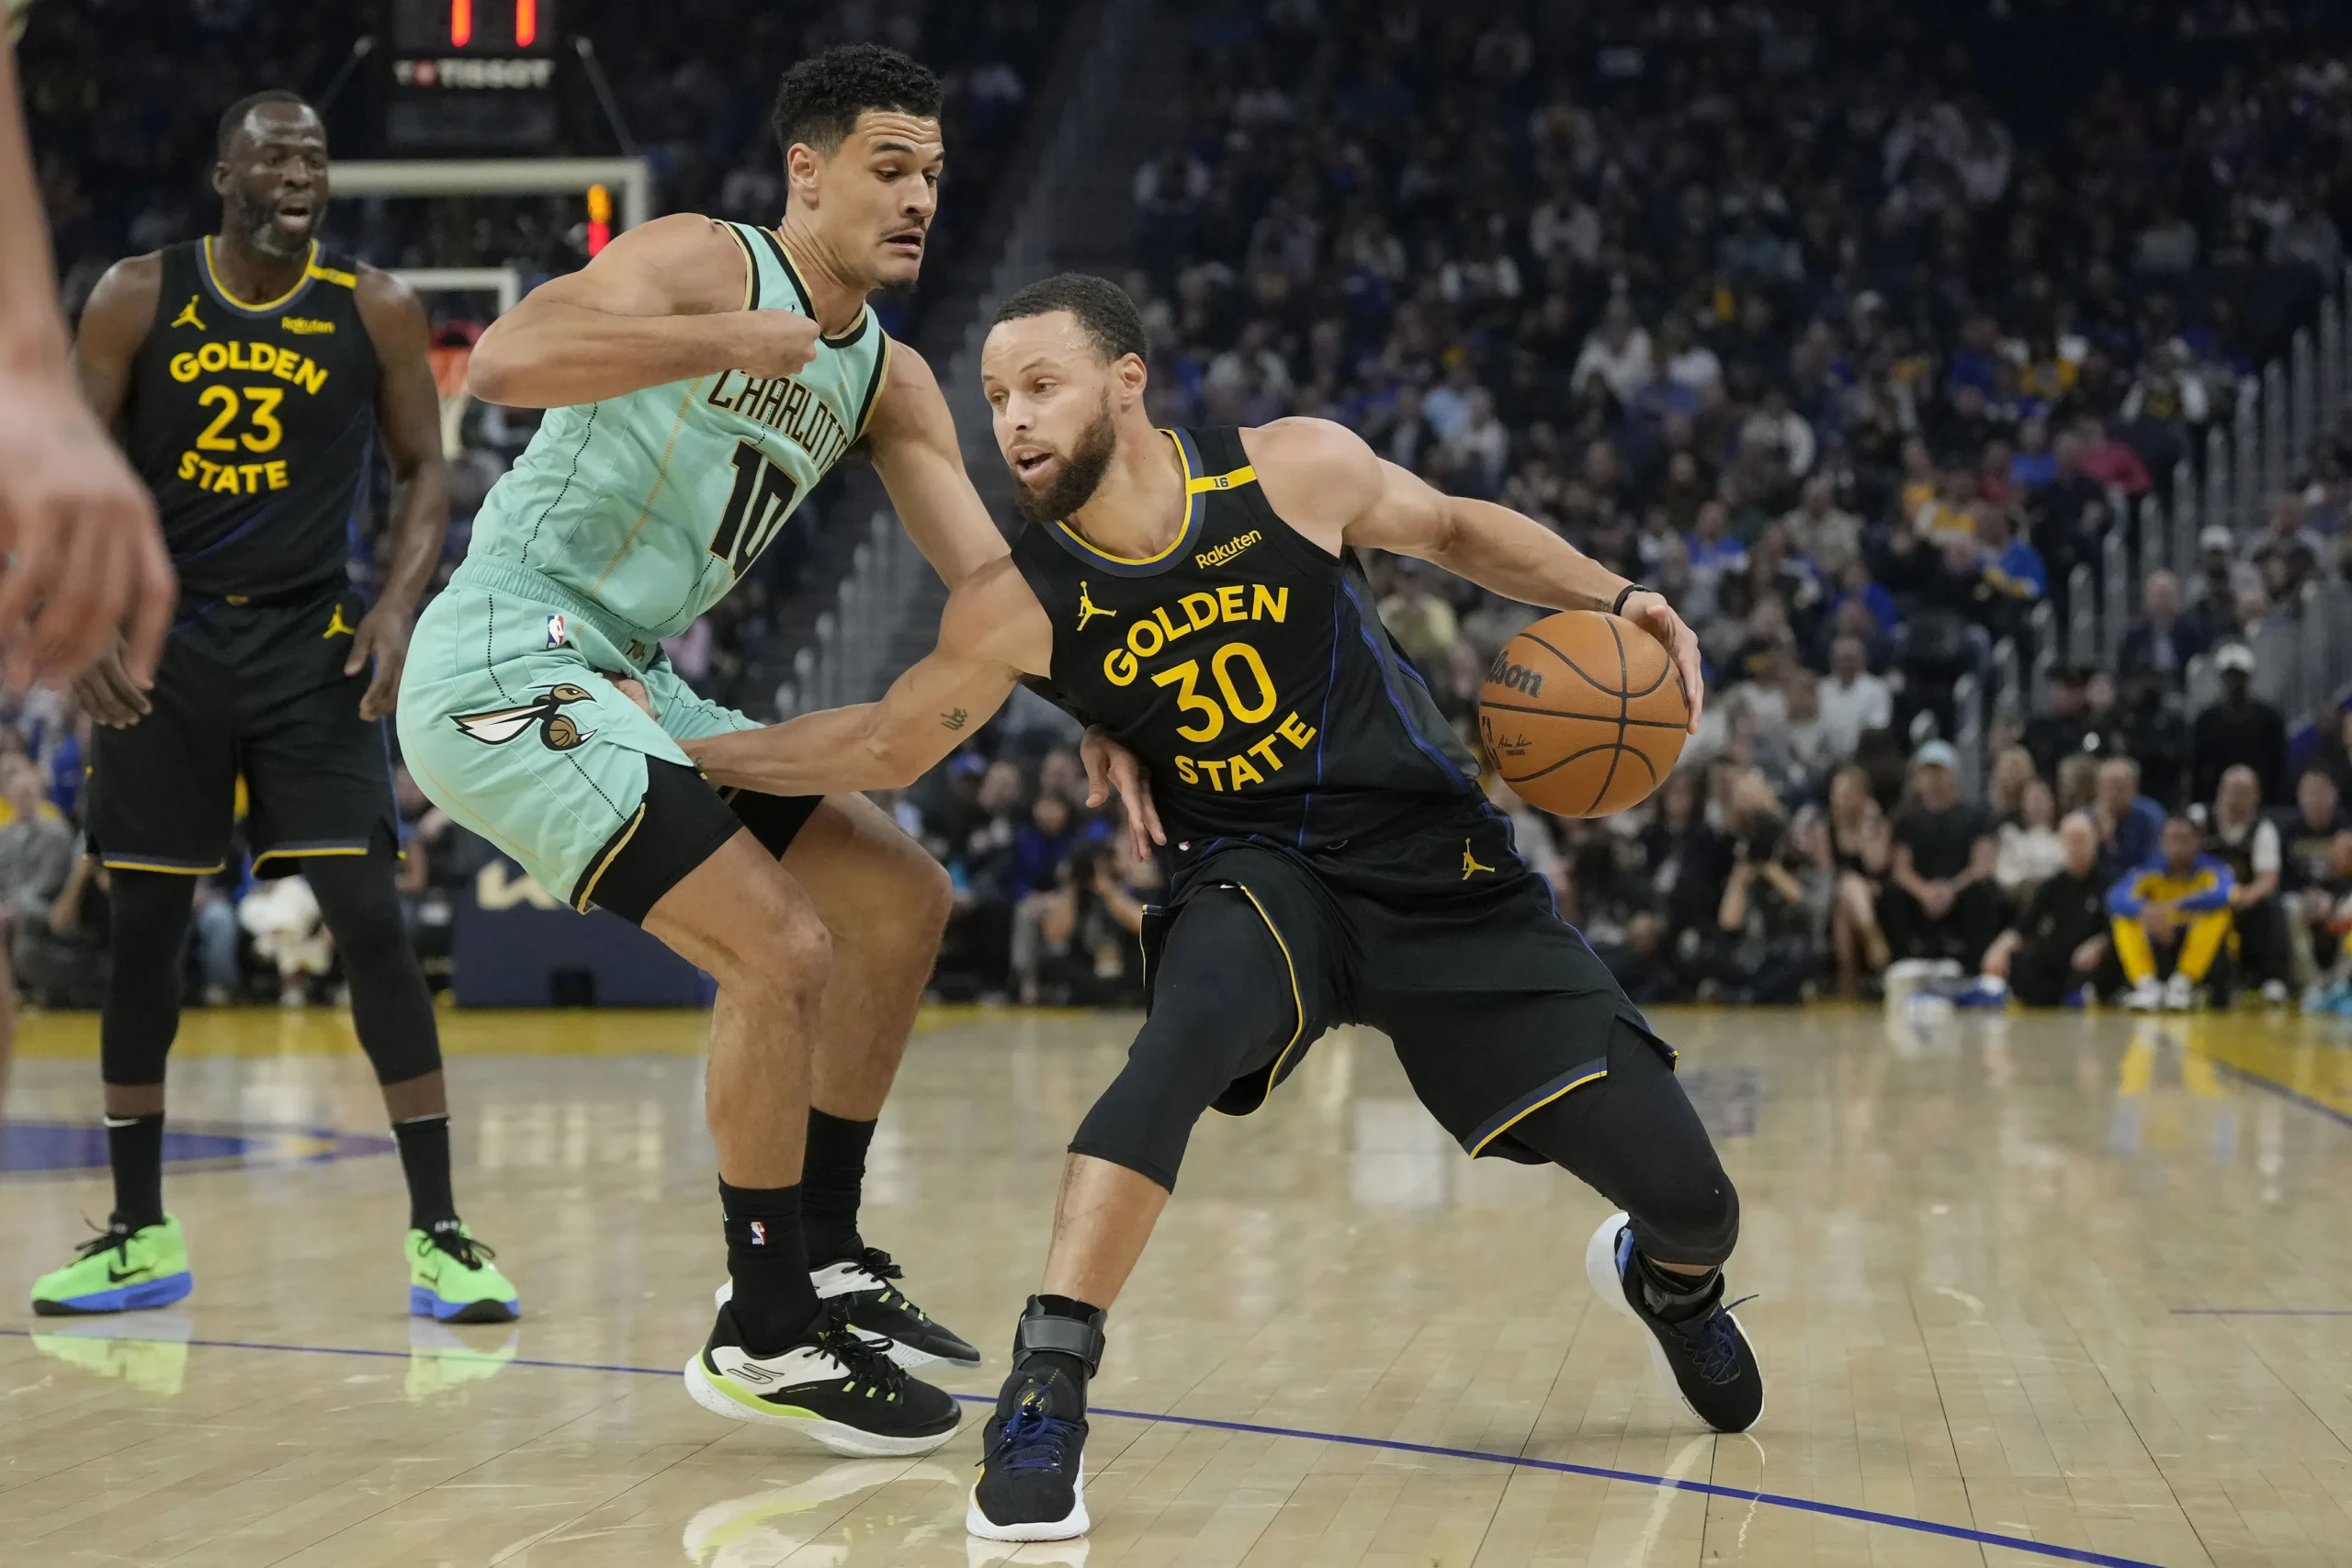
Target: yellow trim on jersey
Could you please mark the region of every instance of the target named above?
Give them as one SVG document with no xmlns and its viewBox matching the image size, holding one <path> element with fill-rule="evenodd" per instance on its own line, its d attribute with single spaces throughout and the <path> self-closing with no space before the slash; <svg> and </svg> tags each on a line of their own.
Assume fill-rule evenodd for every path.
<svg viewBox="0 0 2352 1568">
<path fill-rule="evenodd" d="M 742 310 L 748 311 L 755 308 L 759 296 L 759 270 L 756 257 L 752 252 L 749 241 L 736 225 L 729 223 L 724 225 L 743 254 L 747 268 Z"/>
<path fill-rule="evenodd" d="M 317 241 L 311 242 L 306 256 L 304 274 L 287 292 L 267 302 L 256 304 L 239 299 L 223 284 L 214 265 L 212 253 L 212 236 L 207 234 L 202 241 L 203 264 L 209 282 L 220 298 L 238 309 L 257 312 L 272 310 L 290 301 L 314 276 L 342 281 L 347 286 L 356 286 L 356 278 L 350 274 L 331 272 L 315 265 L 318 249 Z"/>
<path fill-rule="evenodd" d="M 594 887 L 610 866 L 627 846 L 642 822 L 646 814 L 646 804 L 642 801 L 611 849 L 592 867 L 577 890 L 573 906 L 577 911 L 584 914 L 590 910 Z"/>
<path fill-rule="evenodd" d="M 698 392 L 701 378 L 688 384 L 678 408 L 655 479 L 629 532 L 590 591 L 591 597 L 601 591 L 643 529 L 655 501 L 666 482 L 667 473 L 686 412 Z"/>
<path fill-rule="evenodd" d="M 338 269 L 326 268 L 313 264 L 306 266 L 305 278 L 315 278 L 347 288 L 356 289 L 357 280 L 356 273 Z"/>
<path fill-rule="evenodd" d="M 1266 1073 L 1266 1094 L 1258 1104 L 1262 1107 L 1279 1080 L 1283 1065 L 1303 1036 L 1306 1018 L 1295 962 L 1279 929 L 1253 892 L 1246 886 L 1236 884 L 1237 889 L 1244 894 L 1257 910 L 1281 952 L 1290 976 L 1296 1022 L 1293 1034 Z"/>
<path fill-rule="evenodd" d="M 1530 1105 L 1483 1138 L 1468 1152 L 1472 1157 L 1476 1157 L 1494 1141 L 1527 1117 L 1586 1084 L 1609 1076 L 1605 1066 L 1573 1080 L 1560 1089 Z"/>
<path fill-rule="evenodd" d="M 1054 525 L 1084 549 L 1110 562 L 1131 567 L 1152 566 L 1176 554 L 1196 532 L 1190 508 L 1190 498 L 1217 486 L 1214 479 L 1194 479 L 1182 442 L 1174 430 L 1161 430 L 1175 446 L 1188 502 L 1188 513 L 1177 536 L 1160 550 L 1146 558 L 1128 558 L 1102 549 L 1079 533 L 1065 520 L 1057 520 Z M 1246 468 L 1236 473 L 1252 472 Z"/>
<path fill-rule="evenodd" d="M 1224 475 L 1188 479 L 1186 490 L 1187 496 L 1213 491 L 1223 491 L 1256 482 L 1254 466 L 1247 465 Z"/>
<path fill-rule="evenodd" d="M 193 867 L 123 858 L 102 857 L 101 864 L 109 870 L 124 870 L 193 876 L 214 874 L 225 870 L 225 862 L 208 867 Z"/>
</svg>

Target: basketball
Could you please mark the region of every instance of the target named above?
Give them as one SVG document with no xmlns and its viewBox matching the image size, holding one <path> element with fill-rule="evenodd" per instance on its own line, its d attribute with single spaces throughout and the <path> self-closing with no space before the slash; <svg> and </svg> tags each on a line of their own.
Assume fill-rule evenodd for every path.
<svg viewBox="0 0 2352 1568">
<path fill-rule="evenodd" d="M 1553 615 L 1518 633 L 1503 649 L 1487 671 L 1480 700 L 1480 732 L 1503 780 L 1528 803 L 1560 816 L 1600 817 L 1623 810 L 1645 799 L 1673 769 L 1687 737 L 1689 697 L 1664 646 L 1645 629 L 1619 616 L 1598 611 L 1569 611 Z"/>
</svg>

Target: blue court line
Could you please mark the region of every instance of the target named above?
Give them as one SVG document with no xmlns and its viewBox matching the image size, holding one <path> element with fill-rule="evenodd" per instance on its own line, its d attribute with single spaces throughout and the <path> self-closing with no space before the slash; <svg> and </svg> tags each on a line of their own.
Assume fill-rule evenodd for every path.
<svg viewBox="0 0 2352 1568">
<path fill-rule="evenodd" d="M 2305 1094 L 2282 1082 L 2235 1065 L 2207 1053 L 2207 1059 L 2222 1072 L 2265 1091 L 2293 1102 L 2347 1127 L 2352 1127 L 2352 1115 L 2336 1107 Z"/>
<path fill-rule="evenodd" d="M 2171 1315 L 2209 1315 L 2231 1317 L 2352 1317 L 2352 1309 L 2238 1309 L 2218 1308 L 2171 1308 Z"/>
<path fill-rule="evenodd" d="M 1635 1472 L 1485 1451 L 1260 1424 L 1093 1406 L 1089 1415 L 1257 1436 L 1276 1437 L 1492 1464 L 1675 1490 L 1923 1533 L 2051 1559 L 2117 1568 L 2164 1568 L 2154 1562 L 1790 1495 Z M 312 1346 L 192 1338 L 186 1340 L 142 1340 L 201 1348 L 399 1359 L 411 1359 L 411 1350 Z M 503 1365 L 555 1370 L 677 1378 L 680 1370 L 516 1358 Z M 996 1396 L 967 1393 L 953 1396 L 967 1404 L 994 1406 Z M 30 1338 L 35 1330 L 0 1327 L 0 1336 Z M 137 1340 L 133 1336 L 86 1337 Z M 464 1359 L 443 1352 L 431 1352 L 444 1359 Z M 59 1319 L 60 1325 L 88 1320 Z"/>
</svg>

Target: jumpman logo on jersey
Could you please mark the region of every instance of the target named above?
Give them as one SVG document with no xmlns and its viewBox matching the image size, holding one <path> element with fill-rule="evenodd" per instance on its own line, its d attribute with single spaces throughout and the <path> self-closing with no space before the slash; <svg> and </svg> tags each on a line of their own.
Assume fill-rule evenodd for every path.
<svg viewBox="0 0 2352 1568">
<path fill-rule="evenodd" d="M 1102 609 L 1092 604 L 1089 592 L 1089 583 L 1081 579 L 1077 630 L 1082 631 L 1091 619 L 1098 616 L 1116 618 L 1118 612 Z"/>
<path fill-rule="evenodd" d="M 191 295 L 187 302 L 169 324 L 173 329 L 184 325 L 192 325 L 200 331 L 209 331 L 198 313 L 198 296 Z"/>
<path fill-rule="evenodd" d="M 1471 840 L 1465 837 L 1463 859 L 1463 880 L 1468 880 L 1476 872 L 1493 872 L 1496 868 L 1477 862 L 1471 849 Z"/>
<path fill-rule="evenodd" d="M 334 606 L 329 627 L 322 634 L 322 640 L 331 638 L 336 635 L 356 636 L 356 628 L 344 620 L 342 605 L 338 604 Z"/>
</svg>

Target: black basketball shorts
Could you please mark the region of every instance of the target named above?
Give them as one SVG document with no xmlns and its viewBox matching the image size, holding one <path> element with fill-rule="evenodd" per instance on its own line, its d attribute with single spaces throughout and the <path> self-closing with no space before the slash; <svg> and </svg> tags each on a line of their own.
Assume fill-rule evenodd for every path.
<svg viewBox="0 0 2352 1568">
<path fill-rule="evenodd" d="M 159 664 L 149 713 L 126 730 L 99 727 L 93 733 L 88 830 L 92 848 L 108 868 L 198 874 L 223 869 L 234 828 L 239 779 L 245 784 L 247 838 L 257 875 L 287 874 L 304 855 L 364 855 L 376 841 L 399 842 L 386 726 L 358 717 L 370 672 L 343 673 L 366 603 L 356 591 L 337 583 L 283 603 L 203 601 L 184 604 Z"/>
<path fill-rule="evenodd" d="M 1422 828 L 1311 855 L 1268 839 L 1227 840 L 1181 851 L 1170 906 L 1148 913 L 1144 933 L 1148 979 L 1154 980 L 1161 943 L 1188 899 L 1211 887 L 1236 886 L 1252 900 L 1282 949 L 1295 990 L 1298 1032 L 1227 1086 L 1214 1109 L 1237 1116 L 1256 1111 L 1328 1028 L 1363 1022 L 1389 1035 L 1419 1098 L 1468 1154 L 1544 1163 L 1510 1136 L 1510 1128 L 1538 1108 L 1608 1074 L 1611 1034 L 1623 1020 L 1671 1065 L 1674 1057 L 1581 937 L 1557 915 L 1549 886 L 1517 856 L 1509 820 L 1482 803 L 1442 813 Z"/>
</svg>

